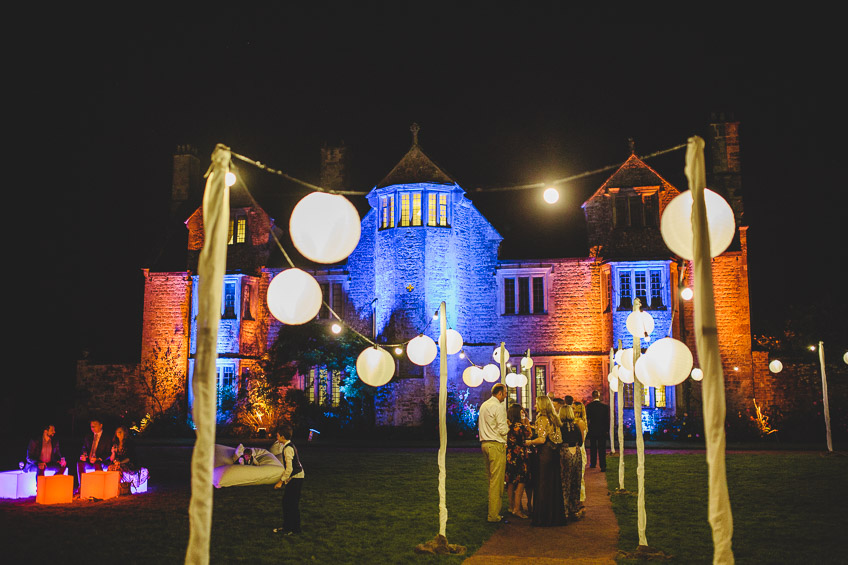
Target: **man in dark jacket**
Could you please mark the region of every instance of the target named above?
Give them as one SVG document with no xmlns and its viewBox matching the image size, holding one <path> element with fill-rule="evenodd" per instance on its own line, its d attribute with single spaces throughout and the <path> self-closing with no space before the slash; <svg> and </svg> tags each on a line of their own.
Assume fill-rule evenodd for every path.
<svg viewBox="0 0 848 565">
<path fill-rule="evenodd" d="M 586 405 L 586 411 L 588 423 L 587 437 L 589 450 L 590 467 L 594 469 L 599 461 L 601 472 L 605 471 L 606 465 L 606 438 L 609 431 L 610 422 L 609 411 L 609 406 L 601 402 L 599 392 L 596 390 L 592 392 L 592 401 Z"/>
<path fill-rule="evenodd" d="M 90 423 L 91 433 L 84 438 L 79 461 L 77 463 L 77 480 L 81 483 L 81 475 L 90 470 L 106 470 L 110 463 L 109 458 L 111 454 L 112 441 L 112 437 L 105 432 L 102 422 L 97 418 L 91 418 Z"/>
<path fill-rule="evenodd" d="M 25 471 L 36 471 L 38 476 L 43 475 L 46 469 L 51 469 L 57 474 L 64 474 L 66 470 L 66 462 L 60 451 L 58 440 L 55 439 L 56 430 L 54 425 L 48 424 L 42 428 L 40 437 L 31 440 L 28 445 Z"/>
</svg>

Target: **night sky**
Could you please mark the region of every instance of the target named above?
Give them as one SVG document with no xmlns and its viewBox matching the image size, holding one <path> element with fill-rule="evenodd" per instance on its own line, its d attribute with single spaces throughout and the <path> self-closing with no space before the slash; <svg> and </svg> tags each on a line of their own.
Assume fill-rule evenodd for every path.
<svg viewBox="0 0 848 565">
<path fill-rule="evenodd" d="M 42 409 L 26 408 L 27 416 L 56 415 L 73 388 L 73 363 L 85 349 L 94 361 L 137 362 L 140 348 L 142 269 L 149 265 L 171 187 L 172 155 L 178 143 L 196 145 L 204 168 L 216 142 L 307 181 L 316 182 L 321 144 L 345 143 L 351 159 L 351 189 L 368 190 L 384 177 L 411 145 L 410 123 L 418 122 L 422 149 L 459 182 L 473 202 L 503 236 L 502 258 L 535 258 L 585 255 L 582 203 L 613 171 L 568 184 L 557 207 L 544 206 L 538 191 L 478 192 L 474 189 L 546 181 L 622 162 L 628 155 L 628 137 L 641 156 L 683 143 L 693 134 L 705 136 L 712 112 L 727 112 L 740 121 L 745 215 L 749 230 L 750 290 L 755 332 L 779 323 L 792 306 L 816 312 L 823 327 L 844 326 L 845 186 L 836 166 L 842 117 L 838 39 L 826 14 L 697 13 L 575 9 L 534 2 L 535 8 L 471 9 L 433 3 L 386 3 L 353 8 L 308 2 L 261 13 L 230 6 L 224 13 L 178 8 L 124 19 L 74 12 L 20 45 L 21 104 L 12 112 L 22 126 L 20 153 L 36 158 L 21 180 L 36 189 L 24 192 L 23 217 L 38 217 L 24 245 L 15 243 L 24 299 L 11 295 L 18 321 L 15 389 L 3 404 L 7 416 L 15 398 L 44 398 Z M 680 190 L 686 189 L 683 150 L 647 162 Z M 278 182 L 250 169 L 246 173 L 258 183 Z"/>
</svg>

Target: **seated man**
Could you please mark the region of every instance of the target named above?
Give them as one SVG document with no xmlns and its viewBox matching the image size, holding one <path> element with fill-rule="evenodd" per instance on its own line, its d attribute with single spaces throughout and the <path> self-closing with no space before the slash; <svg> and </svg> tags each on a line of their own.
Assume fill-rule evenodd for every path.
<svg viewBox="0 0 848 565">
<path fill-rule="evenodd" d="M 56 474 L 64 474 L 66 470 L 66 463 L 65 458 L 61 456 L 58 440 L 53 439 L 56 433 L 54 425 L 48 423 L 42 430 L 39 438 L 30 440 L 27 451 L 27 461 L 24 471 L 36 471 L 38 477 L 44 474 L 46 469 L 53 469 Z"/>
<path fill-rule="evenodd" d="M 84 473 L 90 470 L 107 470 L 110 460 L 112 443 L 111 438 L 104 432 L 102 422 L 97 418 L 92 418 L 90 424 L 91 434 L 87 435 L 83 442 L 80 458 L 77 464 L 77 475 L 78 479 Z"/>
</svg>

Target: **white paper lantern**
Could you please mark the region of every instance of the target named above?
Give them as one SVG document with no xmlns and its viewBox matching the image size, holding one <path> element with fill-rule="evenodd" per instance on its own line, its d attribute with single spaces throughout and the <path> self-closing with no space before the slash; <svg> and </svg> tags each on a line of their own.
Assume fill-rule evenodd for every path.
<svg viewBox="0 0 848 565">
<path fill-rule="evenodd" d="M 783 365 L 781 361 L 777 359 L 775 359 L 770 362 L 768 366 L 770 371 L 775 374 L 779 373 L 783 370 Z"/>
<path fill-rule="evenodd" d="M 614 357 L 614 361 L 619 365 L 625 368 L 629 371 L 633 372 L 633 351 L 632 347 L 627 349 L 621 349 L 615 353 Z"/>
<path fill-rule="evenodd" d="M 411 362 L 421 366 L 429 365 L 437 357 L 438 349 L 433 339 L 428 336 L 422 334 L 411 340 L 407 346 L 407 355 Z"/>
<path fill-rule="evenodd" d="M 290 222 L 290 232 L 293 244 L 304 257 L 318 263 L 331 264 L 344 260 L 357 246 L 361 231 L 359 214 L 356 209 L 344 196 L 318 192 L 313 192 L 299 201 L 292 212 Z"/>
<path fill-rule="evenodd" d="M 632 384 L 634 381 L 634 375 L 632 371 L 623 366 L 618 366 L 618 377 L 621 382 L 625 384 Z"/>
<path fill-rule="evenodd" d="M 618 387 L 619 380 L 616 374 L 614 374 L 611 372 L 608 376 L 608 382 L 611 389 L 617 391 Z"/>
<path fill-rule="evenodd" d="M 462 348 L 463 344 L 463 340 L 461 334 L 457 331 L 449 328 L 446 332 L 446 349 L 448 354 L 455 354 L 460 352 Z"/>
<path fill-rule="evenodd" d="M 532 358 L 528 357 L 522 357 L 521 359 L 520 366 L 522 371 L 527 371 L 532 368 L 534 363 L 533 362 Z"/>
<path fill-rule="evenodd" d="M 626 319 L 626 327 L 629 332 L 636 335 L 641 338 L 644 338 L 650 336 L 654 329 L 654 319 L 649 313 L 640 311 L 638 312 L 631 312 Z"/>
<path fill-rule="evenodd" d="M 843 355 L 843 360 L 847 365 L 848 363 L 848 351 L 846 351 Z"/>
<path fill-rule="evenodd" d="M 635 375 L 644 386 L 651 387 L 656 387 L 663 386 L 663 382 L 660 378 L 660 373 L 654 365 L 650 356 L 646 353 L 638 358 L 635 365 Z"/>
<path fill-rule="evenodd" d="M 518 382 L 517 386 L 522 388 L 528 385 L 528 379 L 526 375 L 522 373 L 518 373 Z"/>
<path fill-rule="evenodd" d="M 698 369 L 697 367 L 692 369 L 691 376 L 693 380 L 697 381 L 701 381 L 703 378 L 703 372 L 699 367 Z"/>
<path fill-rule="evenodd" d="M 462 376 L 464 383 L 468 386 L 473 388 L 478 386 L 482 384 L 483 380 L 483 371 L 478 367 L 472 365 L 465 369 Z"/>
<path fill-rule="evenodd" d="M 694 259 L 692 215 L 693 199 L 691 190 L 687 190 L 674 198 L 664 209 L 661 220 L 661 234 L 666 244 L 672 252 L 684 259 L 690 260 Z M 724 252 L 732 241 L 735 231 L 735 221 L 733 211 L 727 202 L 718 194 L 708 189 L 704 189 L 704 198 L 709 229 L 710 247 L 710 256 L 715 257 Z"/>
<path fill-rule="evenodd" d="M 500 347 L 496 347 L 493 352 L 493 359 L 497 364 L 502 364 L 500 356 L 500 352 L 501 348 Z M 510 358 L 510 354 L 508 350 L 504 346 L 504 358 L 503 362 L 507 362 Z"/>
<path fill-rule="evenodd" d="M 692 299 L 694 295 L 694 293 L 692 289 L 688 287 L 685 287 L 681 292 L 681 296 L 684 300 L 688 301 Z"/>
<path fill-rule="evenodd" d="M 492 364 L 488 364 L 482 368 L 483 374 L 483 379 L 487 382 L 497 382 L 500 378 L 500 368 L 496 365 Z"/>
<path fill-rule="evenodd" d="M 297 268 L 283 270 L 270 281 L 267 293 L 267 302 L 269 310 L 274 317 L 285 324 L 294 325 L 304 324 L 315 318 L 321 308 L 322 296 L 320 285 L 311 275 Z"/>
<path fill-rule="evenodd" d="M 389 382 L 394 374 L 395 366 L 394 360 L 390 353 L 378 346 L 366 348 L 358 357 L 356 363 L 357 374 L 362 381 L 370 386 L 379 387 Z"/>
<path fill-rule="evenodd" d="M 508 387 L 514 388 L 519 386 L 518 383 L 519 381 L 517 373 L 510 372 L 506 376 L 505 380 Z"/>
<path fill-rule="evenodd" d="M 648 359 L 646 369 L 649 378 L 657 380 L 661 385 L 672 386 L 682 383 L 689 375 L 693 367 L 693 355 L 687 346 L 682 342 L 673 338 L 663 338 L 651 344 L 645 355 Z"/>
</svg>

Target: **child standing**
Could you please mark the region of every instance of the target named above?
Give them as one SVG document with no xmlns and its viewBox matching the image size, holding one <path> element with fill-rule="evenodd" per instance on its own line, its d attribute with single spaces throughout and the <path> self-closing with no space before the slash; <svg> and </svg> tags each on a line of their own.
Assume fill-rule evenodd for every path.
<svg viewBox="0 0 848 565">
<path fill-rule="evenodd" d="M 287 535 L 297 534 L 301 532 L 299 504 L 304 476 L 304 470 L 300 462 L 296 447 L 291 441 L 292 437 L 292 428 L 288 425 L 281 425 L 276 432 L 277 440 L 270 450 L 283 462 L 284 470 L 279 480 L 274 486 L 275 490 L 285 486 L 282 502 L 283 510 L 283 526 L 279 528 L 274 528 L 272 532 Z"/>
</svg>

